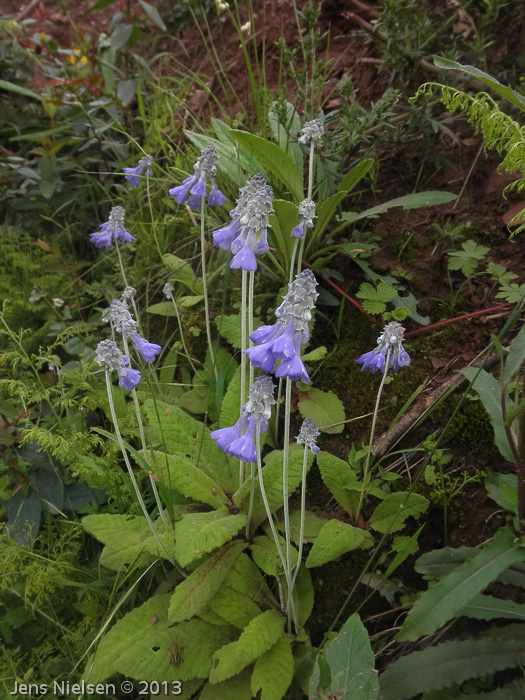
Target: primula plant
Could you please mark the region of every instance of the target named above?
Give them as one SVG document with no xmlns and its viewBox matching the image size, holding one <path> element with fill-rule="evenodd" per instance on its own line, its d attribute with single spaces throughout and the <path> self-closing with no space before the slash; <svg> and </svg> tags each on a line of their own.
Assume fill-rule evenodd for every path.
<svg viewBox="0 0 525 700">
<path fill-rule="evenodd" d="M 351 41 L 324 32 L 331 8 L 311 1 L 293 8 L 299 28 L 298 50 L 265 41 L 263 16 L 249 4 L 215 3 L 211 14 L 203 7 L 194 45 L 177 36 L 181 14 L 197 12 L 193 6 L 159 10 L 144 0 L 101 0 L 89 9 L 103 14 L 105 32 L 94 38 L 79 31 L 67 50 L 52 38 L 42 4 L 21 28 L 0 21 L 0 62 L 6 71 L 0 92 L 8 119 L 0 162 L 5 201 L 18 203 L 0 229 L 0 303 L 0 515 L 6 523 L 0 538 L 0 632 L 4 649 L 0 686 L 10 698 L 15 679 L 21 694 L 60 694 L 48 679 L 114 685 L 107 697 L 180 697 L 189 700 L 454 700 L 517 700 L 522 697 L 525 500 L 523 365 L 525 354 L 519 256 L 498 249 L 498 226 L 462 225 L 471 192 L 448 175 L 458 135 L 427 105 L 419 112 L 405 103 L 400 89 L 375 94 L 396 76 L 386 58 L 365 93 L 351 82 L 352 61 L 338 62 L 368 31 L 392 56 L 403 53 L 398 37 L 408 37 L 409 50 L 428 44 L 411 40 L 408 5 L 397 19 L 395 4 L 342 18 L 360 24 Z M 420 91 L 440 93 L 447 109 L 466 109 L 488 144 L 505 151 L 505 167 L 521 164 L 522 129 L 487 98 L 431 84 Z M 452 192 L 420 191 L 419 182 L 444 182 L 442 168 L 418 158 L 430 124 L 451 140 L 444 159 Z M 522 94 L 465 65 L 463 69 L 522 109 Z M 29 126 L 19 126 L 6 96 L 31 104 Z M 278 88 L 260 74 L 266 54 L 278 59 Z M 425 234 L 469 227 L 468 240 L 432 240 Z M 11 68 L 18 33 L 31 69 Z M 218 33 L 233 57 L 230 65 L 216 66 Z M 190 74 L 185 67 L 198 53 L 199 68 Z M 442 68 L 462 66 L 439 58 Z M 298 88 L 288 100 L 290 79 Z"/>
</svg>

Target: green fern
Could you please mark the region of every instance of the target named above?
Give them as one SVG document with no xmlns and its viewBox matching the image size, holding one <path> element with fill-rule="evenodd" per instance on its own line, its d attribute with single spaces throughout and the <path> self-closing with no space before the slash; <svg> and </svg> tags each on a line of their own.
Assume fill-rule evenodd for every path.
<svg viewBox="0 0 525 700">
<path fill-rule="evenodd" d="M 467 115 L 468 121 L 482 136 L 486 150 L 494 150 L 503 155 L 503 159 L 499 167 L 509 173 L 521 172 L 521 177 L 507 187 L 523 192 L 525 188 L 525 127 L 521 126 L 507 114 L 501 111 L 499 106 L 491 96 L 485 92 L 480 92 L 473 96 L 459 90 L 437 83 L 424 83 L 410 101 L 415 102 L 420 95 L 432 96 L 441 91 L 441 102 L 449 112 L 462 111 Z M 524 212 L 520 212 L 514 219 L 512 223 L 520 224 L 511 235 L 511 239 L 525 230 L 525 224 L 523 220 Z"/>
</svg>

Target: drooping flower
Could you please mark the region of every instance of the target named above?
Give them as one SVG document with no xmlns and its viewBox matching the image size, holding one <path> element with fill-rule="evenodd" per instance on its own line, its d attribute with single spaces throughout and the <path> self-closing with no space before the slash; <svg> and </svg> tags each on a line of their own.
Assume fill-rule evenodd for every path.
<svg viewBox="0 0 525 700">
<path fill-rule="evenodd" d="M 156 355 L 160 353 L 162 349 L 159 345 L 152 343 L 143 338 L 135 331 L 129 336 L 135 347 L 142 357 L 145 362 L 149 364 L 154 361 Z"/>
<path fill-rule="evenodd" d="M 139 372 L 130 367 L 129 359 L 123 354 L 114 341 L 110 340 L 103 340 L 98 344 L 94 361 L 101 366 L 107 371 L 117 371 L 119 378 L 119 385 L 128 390 L 134 389 L 141 379 Z"/>
<path fill-rule="evenodd" d="M 408 354 L 404 349 L 402 344 L 404 337 L 404 328 L 398 323 L 394 321 L 387 324 L 382 333 L 377 340 L 378 345 L 375 349 L 362 355 L 354 362 L 362 364 L 361 370 L 369 369 L 373 374 L 377 369 L 385 373 L 391 365 L 396 372 L 402 367 L 410 365 L 410 358 Z"/>
<path fill-rule="evenodd" d="M 299 434 L 296 438 L 297 443 L 304 445 L 311 450 L 314 455 L 319 453 L 320 449 L 316 444 L 316 440 L 320 433 L 315 424 L 311 419 L 307 418 L 303 420 Z"/>
<path fill-rule="evenodd" d="M 100 231 L 90 234 L 90 240 L 98 248 L 105 247 L 109 249 L 114 239 L 119 239 L 124 243 L 136 240 L 125 228 L 124 223 L 125 209 L 120 206 L 116 206 L 111 209 L 109 217 L 107 222 L 100 225 Z"/>
<path fill-rule="evenodd" d="M 139 371 L 131 368 L 130 365 L 129 360 L 127 356 L 123 356 L 123 362 L 121 366 L 118 371 L 119 377 L 119 385 L 128 390 L 134 389 L 136 385 L 140 382 L 141 376 Z"/>
<path fill-rule="evenodd" d="M 315 204 L 313 200 L 309 198 L 307 198 L 298 204 L 299 224 L 292 230 L 291 235 L 293 238 L 304 239 L 305 235 L 305 228 L 310 229 L 314 227 L 313 219 L 317 218 L 315 212 Z"/>
<path fill-rule="evenodd" d="M 309 270 L 305 270 L 291 283 L 282 303 L 275 311 L 278 320 L 274 325 L 261 326 L 250 334 L 250 339 L 257 345 L 244 351 L 248 356 L 252 365 L 260 368 L 267 372 L 273 372 L 277 361 L 281 361 L 275 372 L 275 377 L 285 377 L 295 381 L 300 379 L 307 384 L 310 380 L 300 356 L 301 345 L 307 342 L 309 335 L 308 321 L 312 318 L 311 312 L 317 297 L 315 275 Z"/>
<path fill-rule="evenodd" d="M 257 456 L 254 441 L 257 428 L 261 434 L 266 430 L 271 413 L 271 406 L 276 403 L 274 396 L 274 385 L 270 377 L 262 376 L 255 380 L 249 391 L 249 400 L 241 409 L 241 414 L 239 419 L 233 426 L 217 430 L 211 433 L 211 438 L 215 440 L 218 447 L 226 453 L 246 462 L 257 462 Z"/>
<path fill-rule="evenodd" d="M 298 142 L 307 145 L 311 141 L 320 141 L 324 135 L 325 131 L 323 121 L 318 118 L 305 123 L 301 130 L 302 135 L 298 138 Z"/>
<path fill-rule="evenodd" d="M 215 177 L 217 173 L 217 165 L 218 155 L 215 147 L 210 145 L 203 149 L 194 166 L 194 175 L 190 176 L 183 180 L 183 184 L 169 190 L 169 195 L 174 197 L 178 204 L 182 204 L 187 201 L 189 207 L 194 210 L 200 209 L 203 197 L 207 194 L 206 186 L 209 179 L 212 185 L 211 191 L 208 197 L 208 205 L 222 206 L 226 201 L 227 197 L 219 190 L 215 181 Z"/>
<path fill-rule="evenodd" d="M 123 172 L 126 173 L 126 180 L 134 187 L 139 187 L 140 183 L 140 177 L 145 170 L 144 175 L 147 178 L 153 176 L 153 158 L 149 155 L 144 155 L 139 161 L 136 167 L 132 168 L 123 168 Z"/>
<path fill-rule="evenodd" d="M 267 185 L 263 174 L 259 173 L 246 182 L 244 187 L 240 189 L 240 195 L 236 202 L 236 207 L 230 211 L 231 223 L 213 232 L 214 244 L 223 249 L 231 251 L 234 256 L 230 264 L 231 269 L 241 269 L 254 272 L 257 268 L 256 255 L 261 255 L 267 252 L 268 248 L 267 236 L 268 216 L 273 207 L 273 191 L 271 186 Z"/>
</svg>

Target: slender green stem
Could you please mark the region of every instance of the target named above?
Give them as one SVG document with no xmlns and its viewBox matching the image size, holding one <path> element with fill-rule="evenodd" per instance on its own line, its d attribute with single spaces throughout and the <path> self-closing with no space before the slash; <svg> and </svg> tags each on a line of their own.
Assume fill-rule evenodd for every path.
<svg viewBox="0 0 525 700">
<path fill-rule="evenodd" d="M 284 433 L 283 456 L 283 505 L 285 533 L 286 557 L 286 563 L 287 567 L 286 571 L 289 588 L 288 598 L 291 599 L 291 542 L 290 529 L 289 508 L 288 497 L 289 499 L 288 478 L 289 438 L 290 430 L 290 415 L 291 393 L 291 381 L 287 376 L 286 380 L 285 397 L 285 416 Z"/>
<path fill-rule="evenodd" d="M 180 336 L 184 351 L 185 355 L 191 366 L 194 372 L 198 376 L 200 376 L 198 371 L 195 366 L 189 353 L 186 343 L 183 329 L 180 314 L 176 303 L 174 298 L 172 293 L 170 297 L 175 311 L 179 329 Z"/>
<path fill-rule="evenodd" d="M 276 409 L 275 424 L 275 439 L 276 445 L 278 444 L 279 430 L 279 422 L 280 406 L 280 402 L 282 394 L 282 382 L 283 384 L 282 378 L 279 378 L 277 397 Z"/>
<path fill-rule="evenodd" d="M 142 449 L 146 461 L 148 452 L 147 447 L 144 427 L 137 395 L 135 388 L 132 388 L 131 392 L 138 425 Z M 149 473 L 150 481 L 161 520 L 166 528 L 167 530 L 168 526 L 164 513 L 164 508 L 160 500 L 160 498 L 156 484 L 151 473 Z M 124 333 L 122 336 L 125 354 L 128 358 L 128 362 L 130 362 L 130 357 L 127 338 Z"/>
<path fill-rule="evenodd" d="M 254 278 L 255 274 L 254 271 L 250 271 L 248 277 L 248 347 L 253 347 L 253 342 L 249 338 L 254 329 L 253 310 L 254 288 Z M 249 362 L 249 386 L 250 388 L 254 381 L 254 366 Z"/>
<path fill-rule="evenodd" d="M 313 191 L 314 163 L 315 142 L 312 138 L 310 145 L 309 164 L 308 191 L 307 198 L 311 199 Z M 297 274 L 300 274 L 302 270 L 302 259 L 304 250 L 304 246 L 305 238 L 300 240 L 300 241 L 297 265 Z"/>
<path fill-rule="evenodd" d="M 212 343 L 209 313 L 208 294 L 207 288 L 206 273 L 205 248 L 205 219 L 204 215 L 205 199 L 203 196 L 201 199 L 201 256 L 202 278 L 204 300 L 205 312 L 206 330 L 211 362 L 214 370 L 215 378 L 217 380 L 218 375 Z"/>
<path fill-rule="evenodd" d="M 246 404 L 246 367 L 247 357 L 244 351 L 247 347 L 247 272 L 243 268 L 241 275 L 241 378 L 240 401 L 241 408 Z M 244 468 L 245 462 L 241 460 L 239 464 L 239 489 L 244 481 Z"/>
<path fill-rule="evenodd" d="M 129 286 L 125 272 L 121 255 L 120 250 L 119 243 L 118 239 L 115 239 L 115 243 L 119 265 L 125 288 Z M 133 296 L 131 296 L 131 301 L 136 321 L 140 324 L 139 316 L 138 315 L 138 311 Z"/>
<path fill-rule="evenodd" d="M 300 524 L 299 535 L 298 560 L 296 568 L 292 578 L 291 587 L 292 595 L 296 579 L 300 568 L 303 548 L 304 527 L 305 521 L 306 484 L 308 449 L 305 444 L 303 457 L 302 476 L 301 499 Z"/>
<path fill-rule="evenodd" d="M 250 463 L 251 477 L 249 504 L 246 527 L 246 539 L 249 540 L 250 536 L 250 527 L 254 504 L 254 498 L 255 476 L 255 463 Z"/>
<path fill-rule="evenodd" d="M 366 490 L 368 486 L 367 482 L 372 452 L 372 448 L 375 431 L 376 423 L 379 407 L 380 399 L 387 375 L 389 367 L 389 361 L 392 349 L 388 348 L 385 360 L 385 365 L 383 374 L 379 388 L 376 400 L 372 421 L 371 431 L 368 449 L 365 461 L 363 472 L 362 488 L 355 520 L 358 520 Z"/>
<path fill-rule="evenodd" d="M 288 569 L 284 555 L 280 544 L 279 537 L 274 524 L 272 513 L 270 509 L 264 485 L 262 470 L 262 466 L 260 440 L 259 424 L 255 432 L 256 440 L 257 465 L 261 495 L 271 530 L 276 546 L 278 554 L 285 577 L 287 581 L 288 589 L 290 589 L 290 580 L 288 574 Z M 296 622 L 295 605 L 294 607 L 293 597 L 289 598 L 289 604 L 291 607 L 291 613 L 295 624 Z"/>
<path fill-rule="evenodd" d="M 290 264 L 289 280 L 289 284 L 291 284 L 293 280 L 294 274 L 295 261 L 298 247 L 299 243 L 299 239 L 297 237 L 294 242 Z"/>
<path fill-rule="evenodd" d="M 152 522 L 143 499 L 129 460 L 126 448 L 122 439 L 114 406 L 112 392 L 112 388 L 109 371 L 105 371 L 106 386 L 111 416 L 116 436 L 134 489 L 141 508 L 151 530 L 160 548 L 166 555 L 169 561 L 175 565 L 174 561 L 165 548 L 158 535 Z"/>
</svg>

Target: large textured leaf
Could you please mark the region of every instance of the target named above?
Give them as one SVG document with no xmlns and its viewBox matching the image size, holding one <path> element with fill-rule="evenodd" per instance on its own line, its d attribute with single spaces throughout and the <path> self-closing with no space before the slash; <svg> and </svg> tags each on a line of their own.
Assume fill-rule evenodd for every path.
<svg viewBox="0 0 525 700">
<path fill-rule="evenodd" d="M 231 315 L 217 315 L 214 320 L 220 335 L 226 339 L 234 348 L 241 349 L 241 341 L 242 337 L 241 330 L 241 314 L 235 314 Z M 263 324 L 260 318 L 254 318 L 254 329 Z"/>
<path fill-rule="evenodd" d="M 252 552 L 252 556 L 255 562 L 264 573 L 270 576 L 275 576 L 282 573 L 283 571 L 276 545 L 273 539 L 265 535 L 254 537 L 253 543 L 250 548 Z M 294 568 L 297 562 L 298 554 L 297 550 L 291 546 L 291 566 Z M 279 536 L 282 553 L 285 553 L 285 542 L 283 538 Z"/>
<path fill-rule="evenodd" d="M 183 681 L 207 678 L 212 666 L 212 658 L 216 651 L 235 637 L 235 630 L 228 626 L 217 626 L 199 619 L 194 619 L 171 627 L 159 627 L 159 623 L 149 624 L 140 640 L 129 647 L 115 662 L 115 670 L 126 676 L 143 680 L 179 680 Z"/>
<path fill-rule="evenodd" d="M 345 413 L 342 401 L 331 391 L 326 392 L 312 387 L 308 392 L 304 392 L 301 396 L 298 406 L 303 418 L 310 418 L 323 433 L 334 434 L 341 433 L 345 427 L 342 423 L 345 419 Z"/>
<path fill-rule="evenodd" d="M 325 518 L 318 517 L 315 513 L 309 511 L 305 511 L 303 534 L 303 543 L 313 543 L 321 530 L 327 521 Z M 290 531 L 291 541 L 299 546 L 300 524 L 301 514 L 299 510 L 290 514 Z M 284 522 L 280 522 L 276 524 L 280 531 L 284 533 Z M 317 457 L 321 456 L 321 452 Z"/>
<path fill-rule="evenodd" d="M 242 673 L 219 683 L 207 683 L 203 689 L 199 696 L 199 700 L 252 700 L 251 685 L 251 669 L 245 669 Z"/>
<path fill-rule="evenodd" d="M 509 87 L 503 85 L 490 75 L 473 66 L 467 65 L 463 65 L 455 61 L 438 56 L 433 56 L 434 63 L 439 68 L 450 70 L 457 70 L 465 73 L 479 80 L 505 98 L 510 102 L 521 110 L 525 111 L 525 98 L 520 94 Z"/>
<path fill-rule="evenodd" d="M 350 515 L 354 516 L 357 512 L 359 501 L 359 492 L 348 490 L 348 486 L 355 483 L 357 479 L 348 463 L 326 452 L 320 452 L 317 456 L 317 462 L 323 481 L 330 490 L 337 501 Z"/>
<path fill-rule="evenodd" d="M 504 427 L 501 403 L 501 387 L 498 381 L 490 374 L 484 370 L 480 370 L 474 367 L 465 367 L 461 371 L 468 381 L 472 381 L 476 377 L 472 387 L 478 394 L 482 403 L 490 418 L 495 435 L 495 442 L 500 452 L 505 459 L 512 462 L 513 458 Z M 510 407 L 510 401 L 506 395 L 505 400 L 507 411 Z"/>
<path fill-rule="evenodd" d="M 226 507 L 213 512 L 192 514 L 185 517 L 175 525 L 175 547 L 174 551 L 175 557 L 181 566 L 185 567 L 193 561 L 221 546 L 233 538 L 246 523 L 246 514 L 230 515 Z"/>
<path fill-rule="evenodd" d="M 237 674 L 276 644 L 281 636 L 285 621 L 284 617 L 274 610 L 269 610 L 254 618 L 243 631 L 238 640 L 225 646 L 215 653 L 213 661 L 214 665 L 211 671 L 209 679 L 211 683 L 217 683 Z"/>
<path fill-rule="evenodd" d="M 210 603 L 210 609 L 230 624 L 241 630 L 245 628 L 251 620 L 258 616 L 262 612 L 255 602 L 247 595 L 236 590 L 229 586 L 225 582 L 221 587 Z"/>
<path fill-rule="evenodd" d="M 271 591 L 265 581 L 260 571 L 247 554 L 242 553 L 235 561 L 223 584 L 230 587 L 234 590 L 253 599 L 258 605 L 280 609 Z"/>
<path fill-rule="evenodd" d="M 254 698 L 261 689 L 261 700 L 282 700 L 292 680 L 294 669 L 294 662 L 289 641 L 286 635 L 282 634 L 276 644 L 257 659 L 252 673 L 251 684 L 252 693 Z"/>
<path fill-rule="evenodd" d="M 282 507 L 283 497 L 283 476 L 282 467 L 283 451 L 273 451 L 266 456 L 265 465 L 262 470 L 264 485 L 270 509 L 274 511 Z M 289 452 L 288 469 L 288 484 L 290 496 L 300 484 L 302 479 L 302 472 L 304 449 L 301 445 L 292 445 Z M 254 494 L 254 508 L 251 523 L 252 530 L 267 519 L 266 511 L 263 503 L 258 478 L 256 474 Z M 234 502 L 239 504 L 249 495 L 251 479 L 248 478 L 234 496 Z M 311 466 L 313 459 L 312 454 L 308 451 L 307 471 Z"/>
<path fill-rule="evenodd" d="M 314 606 L 314 589 L 310 572 L 306 567 L 304 562 L 302 562 L 295 583 L 293 594 L 298 624 L 304 626 L 311 614 Z"/>
<path fill-rule="evenodd" d="M 82 524 L 85 531 L 95 537 L 105 545 L 100 557 L 100 563 L 110 569 L 118 571 L 130 564 L 135 564 L 142 566 L 149 564 L 159 557 L 167 558 L 159 546 L 145 518 L 141 516 L 130 516 L 114 514 L 97 514 L 87 516 L 82 519 Z M 155 526 L 160 539 L 169 553 L 173 548 L 173 533 L 166 533 L 162 523 L 156 522 Z"/>
<path fill-rule="evenodd" d="M 515 536 L 509 528 L 499 530 L 492 541 L 484 546 L 478 554 L 458 567 L 421 596 L 413 606 L 396 638 L 400 641 L 414 641 L 427 634 L 431 634 L 450 619 L 478 593 L 487 587 L 489 583 L 496 579 L 497 575 L 514 562 L 525 560 L 525 550 L 515 545 Z"/>
<path fill-rule="evenodd" d="M 401 529 L 407 517 L 411 516 L 416 517 L 425 512 L 428 507 L 428 500 L 419 494 L 404 492 L 398 492 L 389 495 L 380 503 L 374 511 L 369 521 L 369 526 L 376 531 L 383 533 L 390 533 Z"/>
<path fill-rule="evenodd" d="M 209 603 L 221 586 L 235 560 L 245 547 L 246 543 L 238 542 L 233 542 L 227 544 L 193 572 L 190 576 L 177 586 L 170 600 L 169 613 L 169 619 L 176 622 L 189 619 L 205 610 Z"/>
<path fill-rule="evenodd" d="M 306 566 L 310 568 L 319 566 L 338 557 L 347 552 L 360 548 L 366 548 L 373 545 L 373 538 L 369 532 L 334 519 L 327 522 L 317 537 L 306 561 Z"/>
<path fill-rule="evenodd" d="M 484 639 L 448 642 L 402 657 L 388 668 L 379 678 L 380 684 L 379 700 L 407 700 L 424 692 L 450 686 L 478 676 L 482 676 L 516 666 L 524 665 L 525 661 L 525 651 L 522 639 L 496 638 L 488 637 Z"/>
<path fill-rule="evenodd" d="M 210 432 L 201 421 L 196 420 L 177 407 L 157 400 L 158 418 L 154 401 L 149 399 L 144 402 L 144 407 L 150 425 L 158 441 L 158 445 L 163 449 L 165 444 L 168 454 L 184 457 L 219 483 L 222 488 L 233 492 L 238 487 L 238 460 L 231 460 L 216 446 L 214 441 L 209 437 Z"/>
<path fill-rule="evenodd" d="M 296 165 L 290 156 L 277 145 L 272 143 L 261 137 L 244 131 L 236 130 L 231 130 L 231 134 L 243 148 L 254 156 L 261 164 L 265 170 L 271 173 L 277 179 L 284 183 L 287 188 L 291 191 L 297 202 L 301 201 L 304 197 L 303 190 L 303 175 L 297 169 Z"/>
<path fill-rule="evenodd" d="M 377 672 L 374 668 L 374 654 L 370 645 L 368 634 L 362 623 L 357 613 L 349 618 L 326 650 L 324 658 L 329 668 L 331 679 L 329 691 L 340 700 L 374 700 L 378 697 L 379 688 Z M 317 687 L 311 687 L 309 697 L 312 698 L 316 697 Z M 317 677 L 322 676 L 318 672 Z"/>
<path fill-rule="evenodd" d="M 163 485 L 176 491 L 186 497 L 214 507 L 218 507 L 229 502 L 228 498 L 217 482 L 200 468 L 181 455 L 166 455 L 162 453 L 155 453 L 156 462 L 155 470 Z"/>
</svg>

